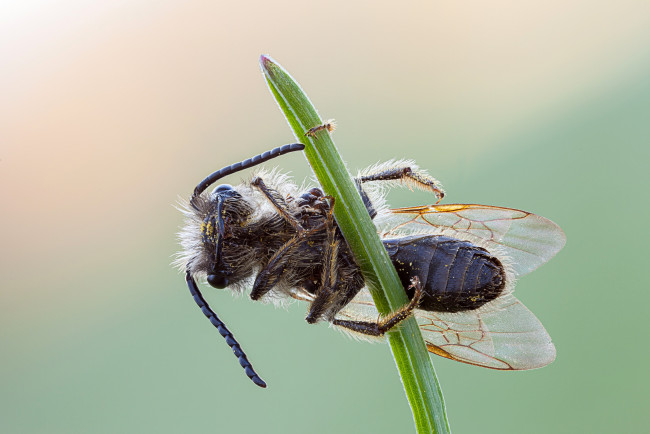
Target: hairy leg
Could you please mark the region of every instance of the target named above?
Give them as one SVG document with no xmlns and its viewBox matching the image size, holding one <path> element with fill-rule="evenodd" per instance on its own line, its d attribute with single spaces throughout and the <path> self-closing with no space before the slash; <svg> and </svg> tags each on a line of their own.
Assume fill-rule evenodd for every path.
<svg viewBox="0 0 650 434">
<path fill-rule="evenodd" d="M 277 191 L 268 187 L 260 177 L 256 177 L 251 181 L 251 185 L 259 189 L 275 208 L 279 214 L 281 216 L 298 232 L 304 231 L 304 229 L 300 222 L 291 213 L 285 201 Z"/>
<path fill-rule="evenodd" d="M 325 242 L 325 249 L 323 257 L 323 264 L 321 278 L 321 285 L 316 292 L 315 296 L 306 319 L 308 323 L 312 324 L 318 321 L 337 292 L 338 288 L 340 284 L 337 266 L 337 259 L 339 252 L 339 240 L 337 240 L 336 231 L 333 215 L 333 198 L 330 198 L 330 204 L 326 222 L 327 238 Z"/>
<path fill-rule="evenodd" d="M 368 182 L 374 182 L 383 181 L 391 183 L 399 182 L 404 183 L 411 188 L 417 188 L 434 193 L 438 199 L 438 203 L 444 196 L 444 192 L 439 182 L 425 172 L 415 167 L 401 165 L 398 163 L 394 166 L 388 166 L 376 169 L 356 178 L 357 182 L 361 184 Z"/>
<path fill-rule="evenodd" d="M 413 311 L 419 304 L 423 295 L 423 290 L 418 278 L 413 277 L 411 287 L 415 288 L 415 294 L 412 300 L 405 306 L 385 317 L 380 319 L 375 322 L 365 321 L 355 321 L 334 319 L 333 324 L 347 329 L 354 332 L 372 336 L 381 336 L 407 318 L 411 315 Z"/>
</svg>

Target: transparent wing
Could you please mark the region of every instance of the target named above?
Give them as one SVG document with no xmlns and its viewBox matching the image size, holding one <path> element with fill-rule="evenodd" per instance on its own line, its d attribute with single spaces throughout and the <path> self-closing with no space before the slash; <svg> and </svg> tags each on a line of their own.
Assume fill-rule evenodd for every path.
<svg viewBox="0 0 650 434">
<path fill-rule="evenodd" d="M 519 210 L 485 205 L 463 204 L 446 204 L 390 209 L 390 228 L 385 234 L 389 236 L 395 236 L 409 232 L 425 232 L 434 229 L 450 229 L 459 233 L 464 233 L 484 240 L 487 244 L 497 248 L 513 260 L 512 266 L 517 275 L 527 274 L 552 258 L 565 244 L 566 238 L 560 227 L 550 220 L 531 213 Z"/>
<path fill-rule="evenodd" d="M 512 296 L 504 296 L 477 310 L 456 313 L 430 312 L 417 309 L 415 315 L 429 352 L 464 363 L 500 370 L 524 370 L 542 367 L 552 362 L 555 358 L 555 349 L 550 337 L 538 319 L 518 300 Z M 364 289 L 337 316 L 354 320 L 369 320 L 376 319 L 378 314 L 368 290 Z"/>
<path fill-rule="evenodd" d="M 451 313 L 432 312 L 417 310 L 416 317 L 429 352 L 465 363 L 501 370 L 524 370 L 542 367 L 550 363 L 555 359 L 556 351 L 550 337 L 538 319 L 515 297 L 509 296 L 494 300 L 500 306 L 489 306 L 494 309 Z"/>
</svg>

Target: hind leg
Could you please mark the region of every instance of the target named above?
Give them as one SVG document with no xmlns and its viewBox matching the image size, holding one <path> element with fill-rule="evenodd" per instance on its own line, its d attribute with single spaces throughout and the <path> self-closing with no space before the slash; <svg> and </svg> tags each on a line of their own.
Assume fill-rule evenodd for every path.
<svg viewBox="0 0 650 434">
<path fill-rule="evenodd" d="M 424 293 L 418 278 L 413 277 L 411 287 L 415 288 L 415 294 L 412 300 L 405 306 L 383 318 L 381 318 L 375 322 L 363 321 L 356 321 L 333 319 L 332 324 L 345 328 L 350 331 L 371 336 L 381 336 L 404 320 L 408 318 L 419 304 Z"/>
</svg>

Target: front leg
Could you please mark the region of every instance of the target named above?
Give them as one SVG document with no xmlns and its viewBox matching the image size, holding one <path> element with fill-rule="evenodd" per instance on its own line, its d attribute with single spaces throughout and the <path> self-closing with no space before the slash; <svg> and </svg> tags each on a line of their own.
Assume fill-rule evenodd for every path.
<svg viewBox="0 0 650 434">
<path fill-rule="evenodd" d="M 280 280 L 286 268 L 292 260 L 300 259 L 294 256 L 300 247 L 311 242 L 312 237 L 325 229 L 325 224 L 321 224 L 314 228 L 307 230 L 303 230 L 288 241 L 276 251 L 264 268 L 258 274 L 255 280 L 250 296 L 254 300 L 258 300 L 272 289 Z"/>
<path fill-rule="evenodd" d="M 251 181 L 251 185 L 259 189 L 274 207 L 280 216 L 281 216 L 298 232 L 304 231 L 304 229 L 300 222 L 291 213 L 285 201 L 277 191 L 268 187 L 260 177 L 256 177 Z"/>
<path fill-rule="evenodd" d="M 287 265 L 291 258 L 291 256 L 300 245 L 306 241 L 301 236 L 295 236 L 281 247 L 271 258 L 266 266 L 260 272 L 256 277 L 250 296 L 251 300 L 258 300 L 272 289 L 279 281 Z"/>
</svg>

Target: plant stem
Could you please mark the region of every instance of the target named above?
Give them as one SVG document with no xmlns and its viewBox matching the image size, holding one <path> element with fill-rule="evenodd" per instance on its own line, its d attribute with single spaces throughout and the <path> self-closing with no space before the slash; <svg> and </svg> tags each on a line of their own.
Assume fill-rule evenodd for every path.
<svg viewBox="0 0 650 434">
<path fill-rule="evenodd" d="M 261 56 L 260 61 L 261 67 L 271 91 L 284 114 L 297 139 L 306 145 L 305 154 L 324 191 L 335 198 L 335 218 L 363 274 L 379 313 L 385 315 L 408 303 L 404 289 L 356 188 L 327 130 L 318 131 L 313 136 L 304 136 L 307 131 L 323 123 L 311 102 L 296 82 L 282 67 L 267 56 Z M 443 396 L 430 359 L 415 319 L 411 317 L 386 334 L 410 404 L 418 433 L 450 433 Z"/>
</svg>

